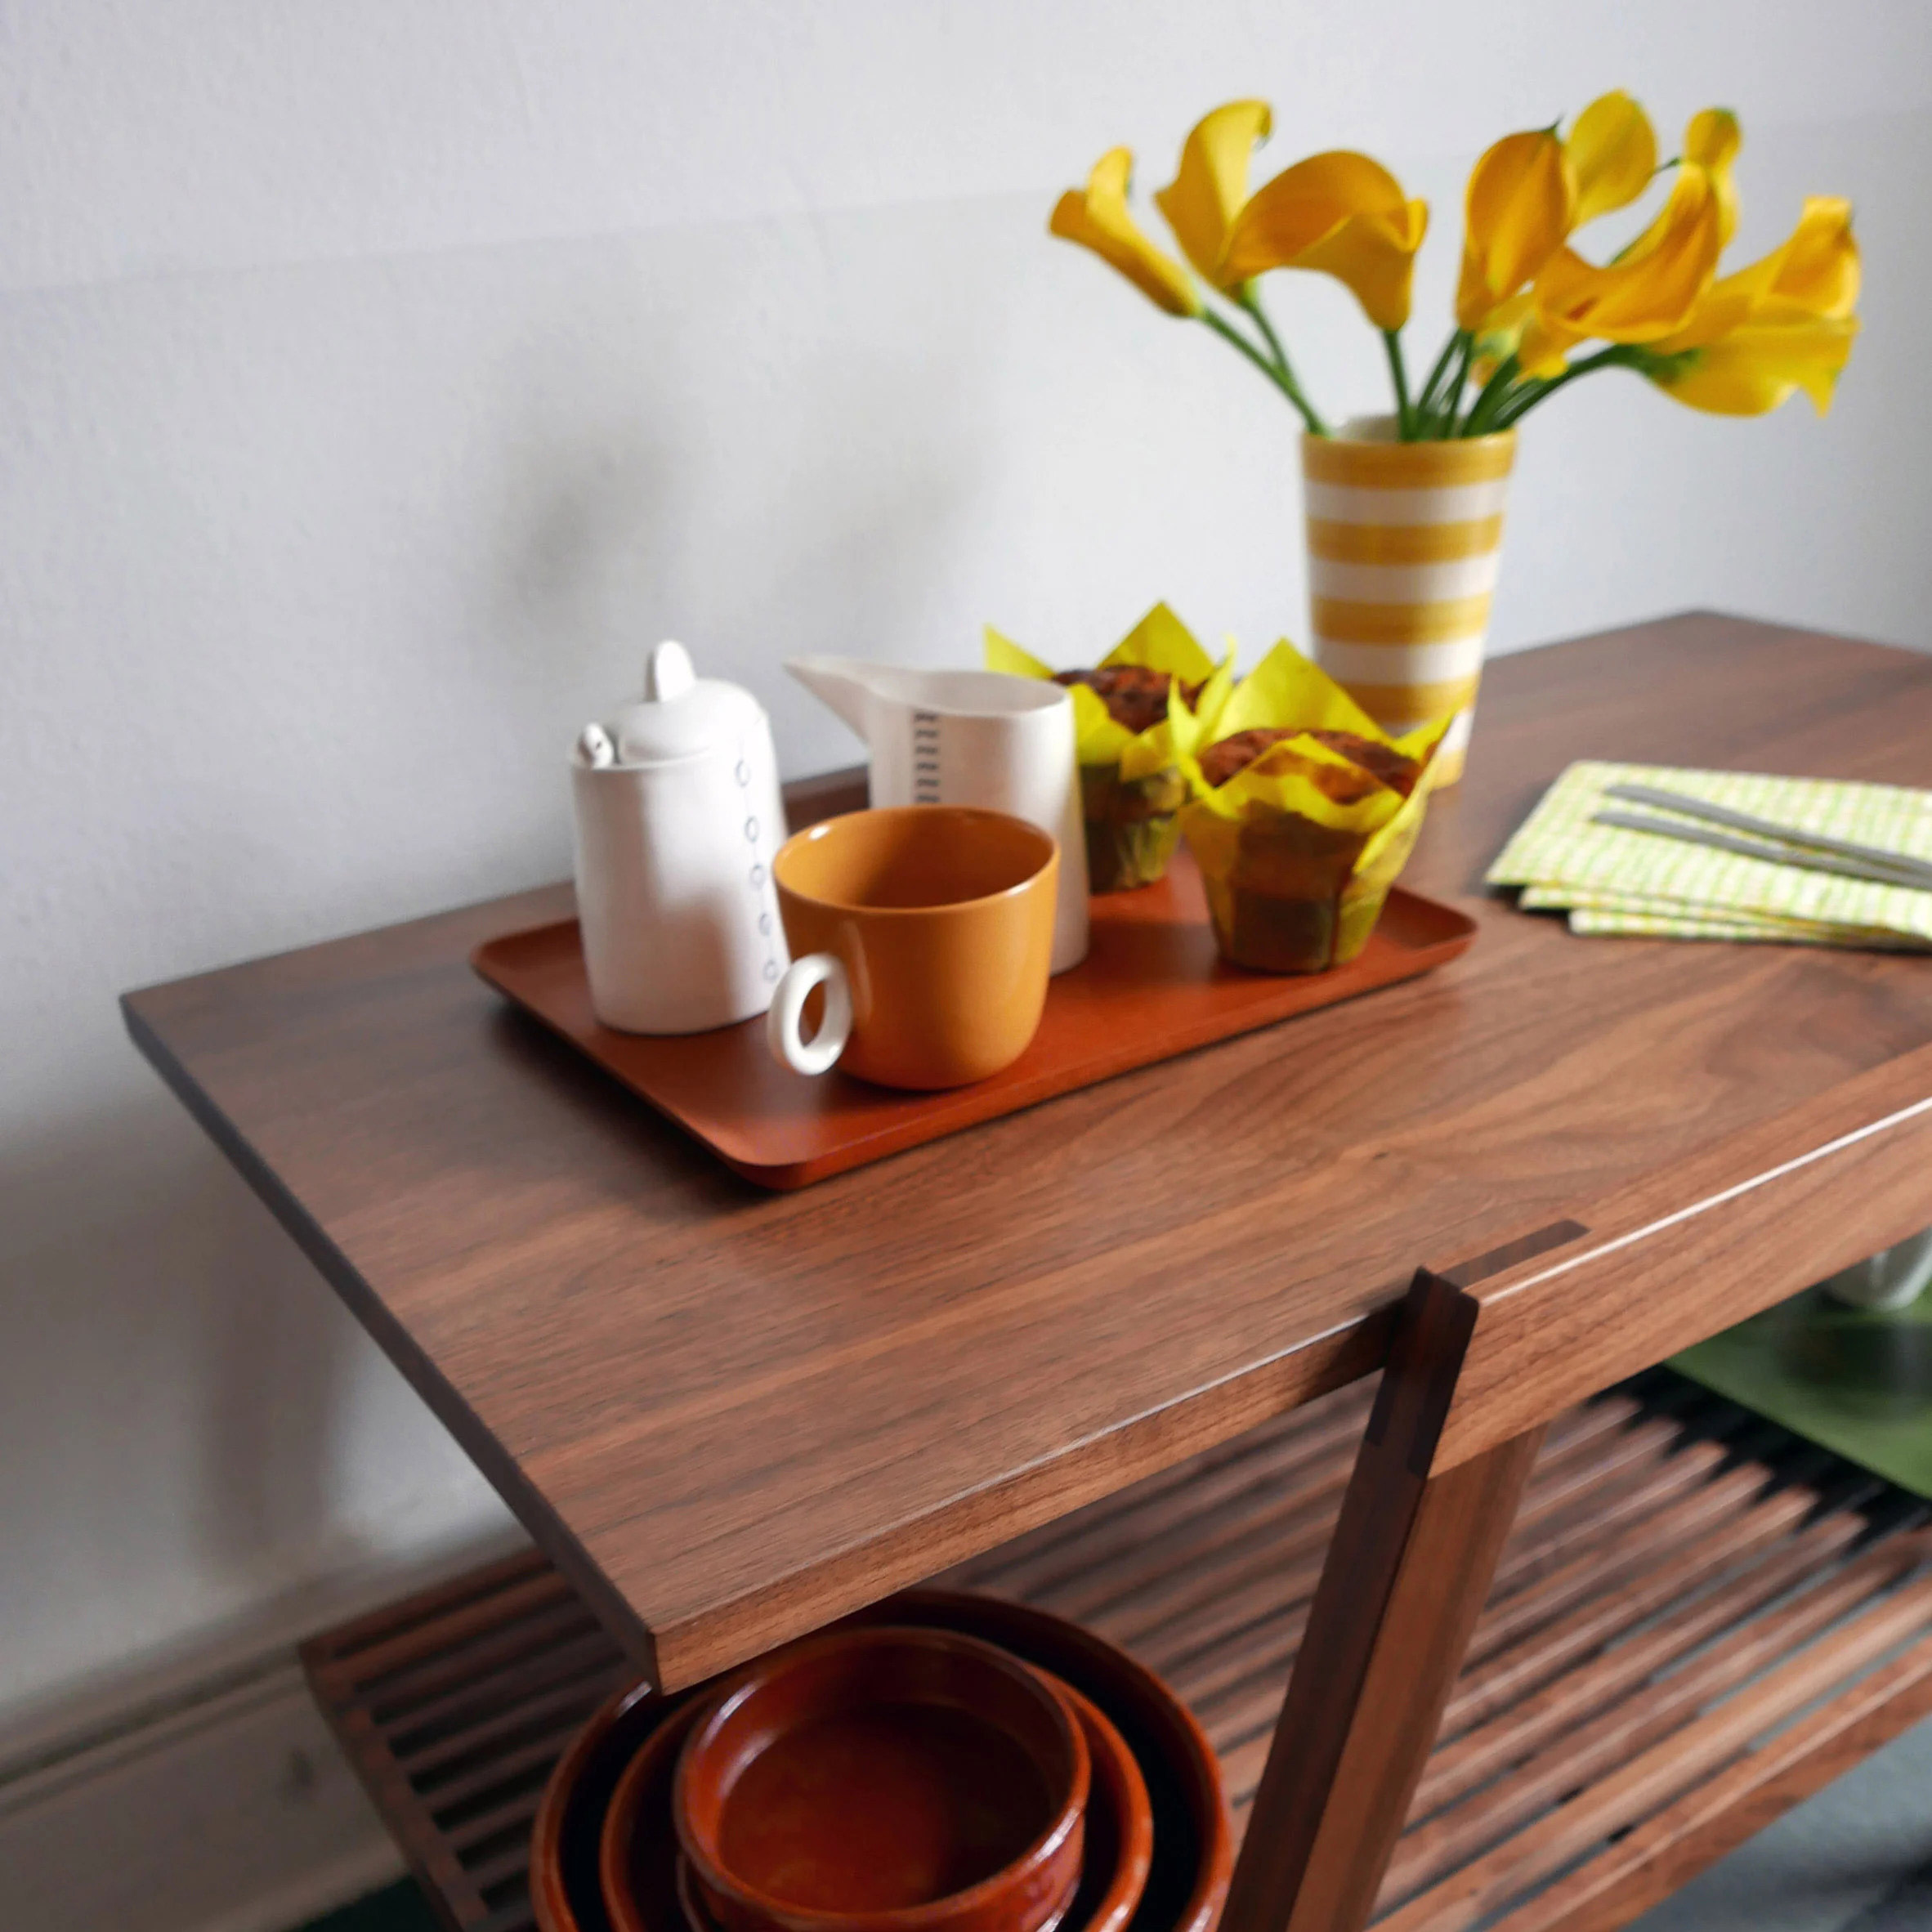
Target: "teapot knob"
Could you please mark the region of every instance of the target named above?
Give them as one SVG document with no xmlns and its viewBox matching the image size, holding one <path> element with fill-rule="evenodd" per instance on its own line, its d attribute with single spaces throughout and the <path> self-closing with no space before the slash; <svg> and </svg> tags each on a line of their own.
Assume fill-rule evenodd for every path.
<svg viewBox="0 0 1932 1932">
<path fill-rule="evenodd" d="M 675 641 L 664 641 L 655 646 L 646 659 L 643 695 L 647 702 L 660 702 L 675 699 L 690 690 L 696 680 L 694 665 L 686 648 Z"/>
</svg>

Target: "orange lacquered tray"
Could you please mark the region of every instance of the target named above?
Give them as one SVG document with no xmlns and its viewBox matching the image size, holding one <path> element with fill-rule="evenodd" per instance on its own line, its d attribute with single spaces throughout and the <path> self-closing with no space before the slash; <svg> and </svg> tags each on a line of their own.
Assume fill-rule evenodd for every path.
<svg viewBox="0 0 1932 1932">
<path fill-rule="evenodd" d="M 1198 871 L 1183 847 L 1160 884 L 1091 900 L 1091 950 L 1084 963 L 1053 979 L 1040 1030 L 1022 1058 L 1000 1074 L 969 1086 L 929 1094 L 879 1089 L 838 1071 L 808 1079 L 778 1065 L 767 1049 L 763 1017 L 703 1034 L 678 1036 L 632 1035 L 600 1026 L 593 1013 L 576 922 L 566 921 L 508 934 L 481 945 L 472 962 L 482 977 L 705 1145 L 745 1178 L 774 1189 L 793 1189 L 1111 1076 L 1420 974 L 1460 955 L 1475 936 L 1474 921 L 1449 906 L 1396 888 L 1365 950 L 1349 964 L 1313 975 L 1272 976 L 1226 966 L 1219 959 Z"/>
</svg>

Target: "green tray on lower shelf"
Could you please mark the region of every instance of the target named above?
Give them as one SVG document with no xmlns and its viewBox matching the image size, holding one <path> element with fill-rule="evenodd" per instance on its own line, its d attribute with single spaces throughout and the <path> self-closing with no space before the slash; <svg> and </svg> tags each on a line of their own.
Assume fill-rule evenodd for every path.
<svg viewBox="0 0 1932 1932">
<path fill-rule="evenodd" d="M 1881 1313 L 1845 1306 L 1815 1287 L 1673 1357 L 1670 1366 L 1717 1393 L 1922 1497 L 1932 1498 L 1932 1291 L 1901 1310 Z"/>
</svg>

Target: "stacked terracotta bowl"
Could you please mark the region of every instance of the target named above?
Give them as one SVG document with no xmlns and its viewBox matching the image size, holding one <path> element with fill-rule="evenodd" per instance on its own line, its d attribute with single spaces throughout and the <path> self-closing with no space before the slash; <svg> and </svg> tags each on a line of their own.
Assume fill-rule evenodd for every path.
<svg viewBox="0 0 1932 1932">
<path fill-rule="evenodd" d="M 1161 1681 L 1103 1639 L 1050 1614 L 991 1598 L 914 1590 L 678 1698 L 632 1688 L 602 1707 L 557 1768 L 538 1817 L 532 1845 L 531 1888 L 543 1932 L 1210 1932 L 1227 1888 L 1232 1846 L 1217 1764 L 1199 1726 Z"/>
</svg>

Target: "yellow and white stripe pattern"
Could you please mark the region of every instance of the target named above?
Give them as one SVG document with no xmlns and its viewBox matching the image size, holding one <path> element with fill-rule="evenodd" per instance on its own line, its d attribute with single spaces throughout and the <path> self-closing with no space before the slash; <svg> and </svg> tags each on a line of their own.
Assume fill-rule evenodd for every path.
<svg viewBox="0 0 1932 1932">
<path fill-rule="evenodd" d="M 1401 443 L 1389 439 L 1385 419 L 1373 419 L 1331 437 L 1303 438 L 1313 657 L 1386 729 L 1397 733 L 1451 713 L 1455 719 L 1435 758 L 1437 785 L 1453 783 L 1461 774 L 1471 731 L 1500 548 L 1505 499 L 1515 446 L 1514 432 L 1462 441 Z"/>
</svg>

